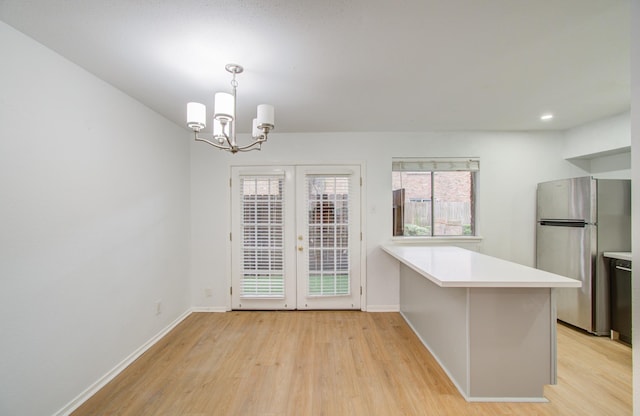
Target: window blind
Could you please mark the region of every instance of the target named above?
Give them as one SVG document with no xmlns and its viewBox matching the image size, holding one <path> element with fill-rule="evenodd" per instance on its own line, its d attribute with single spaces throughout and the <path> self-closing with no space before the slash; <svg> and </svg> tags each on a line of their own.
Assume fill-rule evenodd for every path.
<svg viewBox="0 0 640 416">
<path fill-rule="evenodd" d="M 242 260 L 241 297 L 248 298 L 254 297 L 284 298 L 285 291 L 284 266 L 284 176 L 265 176 L 261 177 L 242 177 L 240 186 L 242 207 L 241 227 L 242 233 Z"/>
<path fill-rule="evenodd" d="M 307 230 L 309 246 L 307 259 L 308 273 L 308 296 L 332 296 L 347 295 L 351 294 L 350 281 L 349 252 L 350 193 L 349 184 L 351 179 L 347 176 L 335 176 L 307 175 L 305 185 L 308 214 Z"/>
<path fill-rule="evenodd" d="M 401 159 L 392 159 L 392 171 L 409 171 L 413 172 L 426 171 L 479 171 L 480 158 L 428 158 L 424 159 L 420 158 L 406 158 Z"/>
</svg>

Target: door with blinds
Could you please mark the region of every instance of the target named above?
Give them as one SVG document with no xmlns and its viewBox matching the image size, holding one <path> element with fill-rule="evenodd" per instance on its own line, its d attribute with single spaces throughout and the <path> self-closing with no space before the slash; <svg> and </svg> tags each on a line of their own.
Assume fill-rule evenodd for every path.
<svg viewBox="0 0 640 416">
<path fill-rule="evenodd" d="M 361 290 L 360 285 L 360 171 L 358 166 L 331 167 L 299 166 L 296 177 L 298 259 L 297 264 L 297 309 L 360 309 Z"/>
<path fill-rule="evenodd" d="M 360 309 L 361 302 L 360 167 L 356 166 L 294 166 L 262 167 L 232 167 L 231 193 L 232 197 L 232 309 Z"/>
</svg>

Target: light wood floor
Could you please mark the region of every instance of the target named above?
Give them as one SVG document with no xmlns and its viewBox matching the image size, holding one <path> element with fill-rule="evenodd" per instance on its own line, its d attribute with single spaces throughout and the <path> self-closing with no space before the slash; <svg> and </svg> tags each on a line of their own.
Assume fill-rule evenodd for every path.
<svg viewBox="0 0 640 416">
<path fill-rule="evenodd" d="M 532 415 L 547 416 L 570 415 L 632 415 L 631 348 L 608 339 L 590 336 L 558 325 L 559 375 L 558 385 L 545 387 L 545 394 L 550 403 L 466 403 L 445 374 L 398 313 L 330 312 L 241 312 L 192 314 L 169 334 L 78 409 L 72 415 L 329 415 L 474 415 Z"/>
</svg>

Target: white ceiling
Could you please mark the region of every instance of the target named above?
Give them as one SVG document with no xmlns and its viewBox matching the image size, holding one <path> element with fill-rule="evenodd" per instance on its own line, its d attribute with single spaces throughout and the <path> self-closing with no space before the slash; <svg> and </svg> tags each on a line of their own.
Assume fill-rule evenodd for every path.
<svg viewBox="0 0 640 416">
<path fill-rule="evenodd" d="M 229 90 L 230 75 L 223 68 L 230 61 L 244 66 L 246 71 L 238 76 L 238 131 L 248 132 L 257 105 L 264 102 L 276 105 L 276 132 L 476 130 L 519 130 L 564 129 L 630 109 L 630 0 L 163 0 L 0 0 L 0 19 L 18 29 L 180 125 L 185 125 L 186 102 L 198 101 L 206 104 L 211 118 L 214 91 Z M 543 112 L 554 112 L 555 120 L 545 123 L 538 119 Z"/>
</svg>

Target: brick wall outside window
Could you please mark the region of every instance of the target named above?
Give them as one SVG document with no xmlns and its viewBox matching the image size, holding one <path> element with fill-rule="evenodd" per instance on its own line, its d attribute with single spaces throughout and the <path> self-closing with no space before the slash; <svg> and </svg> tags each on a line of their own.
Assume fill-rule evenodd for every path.
<svg viewBox="0 0 640 416">
<path fill-rule="evenodd" d="M 404 189 L 404 235 L 431 235 L 431 203 L 435 202 L 434 208 L 435 220 L 433 224 L 434 230 L 433 235 L 466 235 L 473 234 L 473 230 L 471 230 L 473 210 L 472 204 L 473 196 L 471 172 L 461 171 L 449 171 L 445 172 L 433 172 L 434 177 L 435 199 L 431 193 L 431 172 L 392 172 L 392 182 L 393 190 Z"/>
</svg>

